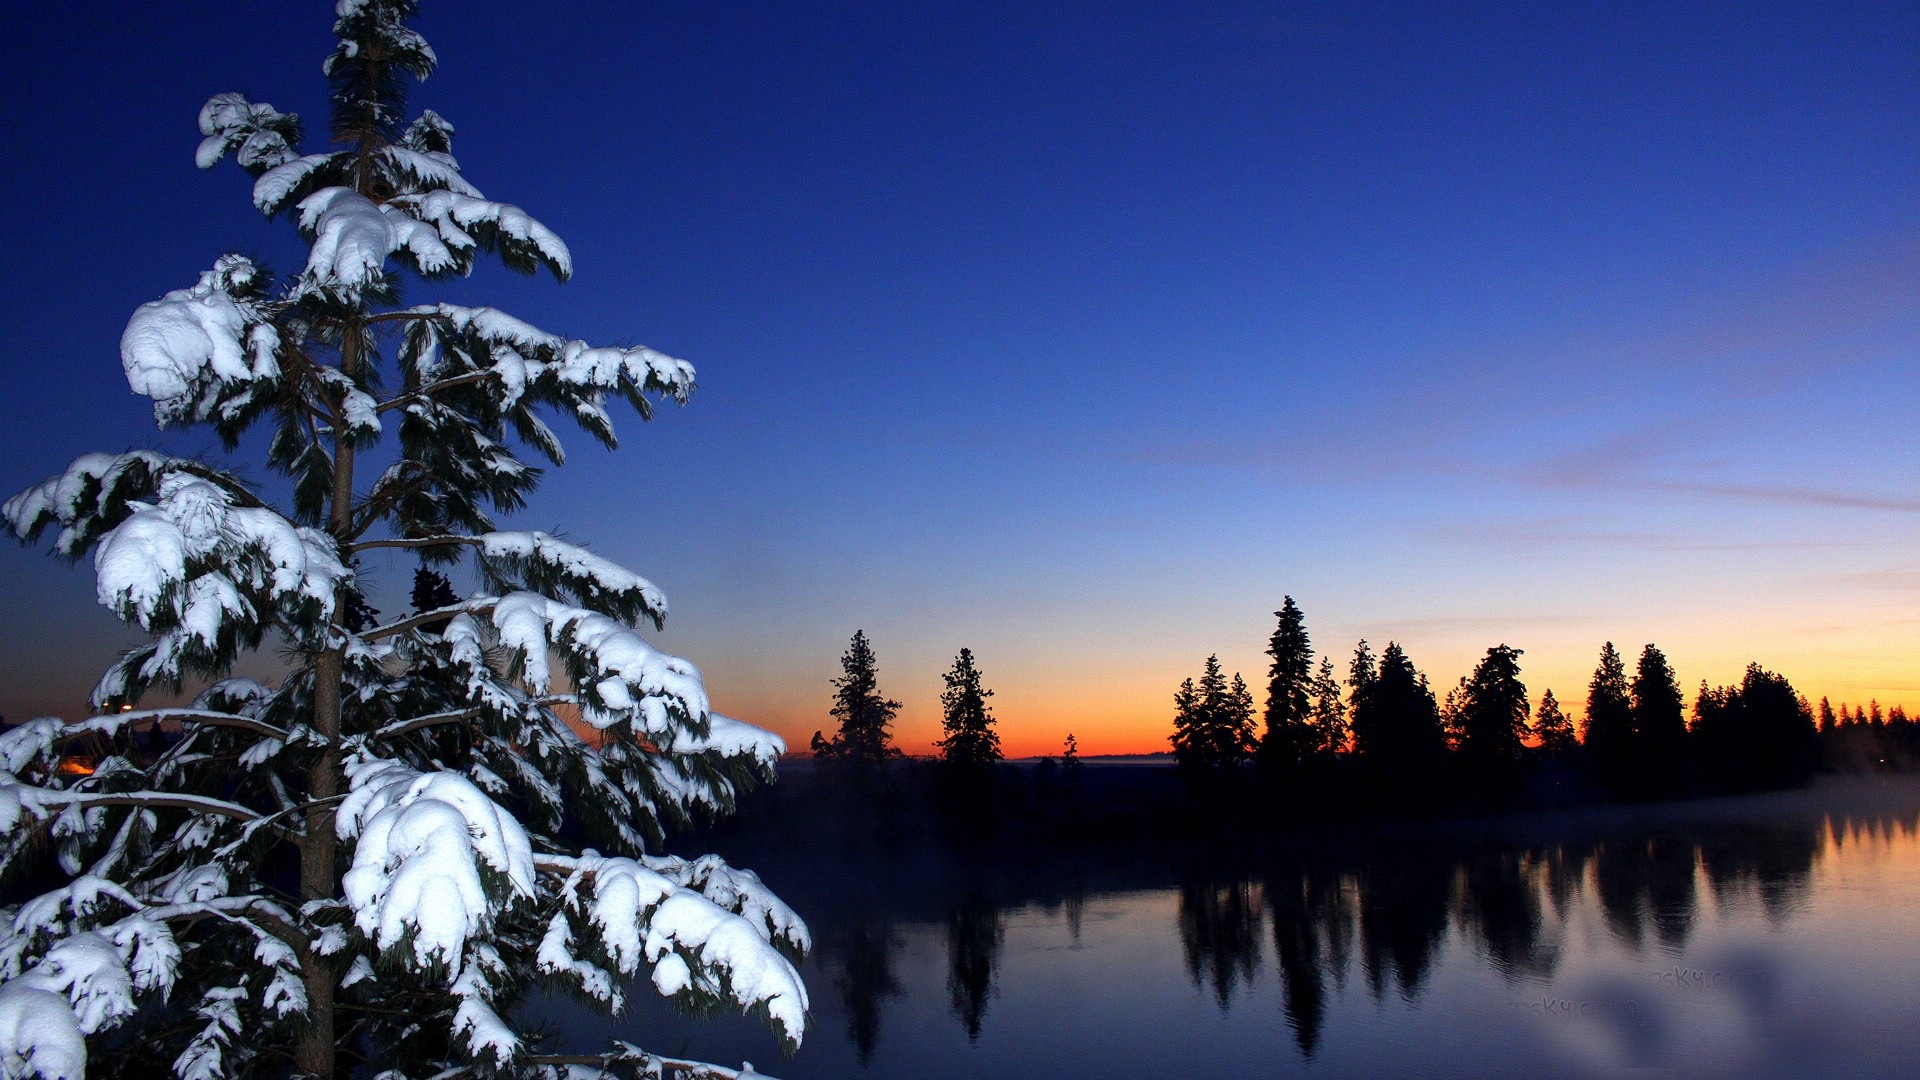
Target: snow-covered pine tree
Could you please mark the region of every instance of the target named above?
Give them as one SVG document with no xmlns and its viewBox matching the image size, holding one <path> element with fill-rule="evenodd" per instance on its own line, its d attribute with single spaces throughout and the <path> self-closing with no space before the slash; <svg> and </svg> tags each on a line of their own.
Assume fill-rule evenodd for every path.
<svg viewBox="0 0 1920 1080">
<path fill-rule="evenodd" d="M 270 424 L 269 464 L 291 480 L 285 508 L 221 466 L 149 452 L 90 455 L 5 504 L 4 519 L 25 540 L 54 527 L 60 554 L 94 557 L 100 601 L 152 637 L 109 668 L 92 695 L 97 716 L 74 724 L 39 718 L 0 735 L 0 870 L 62 882 L 0 913 L 0 1074 L 178 1076 L 746 1075 L 625 1045 L 548 1050 L 512 1028 L 508 1006 L 537 978 L 617 1009 L 638 975 L 675 1000 L 758 1011 L 791 1048 L 803 1034 L 807 994 L 789 958 L 809 946 L 806 926 L 747 870 L 661 853 L 666 832 L 706 813 L 726 813 L 743 787 L 772 777 L 780 739 L 711 711 L 696 668 L 655 650 L 633 626 L 664 619 L 667 602 L 649 581 L 545 533 L 496 531 L 488 511 L 519 509 L 538 478 L 519 446 L 561 463 L 562 447 L 541 413 L 564 413 L 611 448 L 610 397 L 649 415 L 652 395 L 684 402 L 694 386 L 691 366 L 646 348 L 595 347 L 545 332 L 493 309 L 434 304 L 394 308 L 398 269 L 431 279 L 466 273 L 483 249 L 515 269 L 571 276 L 567 246 L 522 210 L 481 196 L 449 153 L 454 127 L 430 110 L 406 121 L 402 80 L 427 76 L 436 56 L 407 22 L 412 0 L 337 0 L 337 47 L 327 59 L 337 149 L 302 155 L 298 118 L 231 93 L 212 97 L 200 115 L 202 167 L 234 153 L 267 216 L 290 215 L 312 247 L 300 274 L 278 284 L 245 256 L 225 255 L 198 282 L 136 309 L 121 340 L 123 369 L 164 426 L 208 423 L 232 448 L 244 428 Z M 355 556 L 377 548 L 409 549 L 441 566 L 473 558 L 484 590 L 429 612 L 357 626 Z M 143 692 L 223 676 L 237 657 L 273 639 L 293 660 L 277 687 L 225 678 L 185 707 L 138 708 Z M 84 739 L 103 751 L 90 775 L 61 769 L 65 749 Z M 567 705 L 592 729 L 585 739 L 555 714 Z"/>
</svg>

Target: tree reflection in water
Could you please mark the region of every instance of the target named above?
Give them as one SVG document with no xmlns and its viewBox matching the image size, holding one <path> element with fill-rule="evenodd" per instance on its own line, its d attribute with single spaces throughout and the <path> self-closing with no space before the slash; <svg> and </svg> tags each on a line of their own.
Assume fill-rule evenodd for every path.
<svg viewBox="0 0 1920 1080">
<path fill-rule="evenodd" d="M 1543 976 L 1551 973 L 1557 958 L 1555 947 L 1542 944 L 1541 866 L 1528 851 L 1501 851 L 1475 854 L 1460 861 L 1455 899 L 1455 917 L 1496 971 L 1509 983 L 1525 975 Z"/>
<path fill-rule="evenodd" d="M 1601 842 L 1593 847 L 1590 857 L 1597 900 L 1612 932 L 1623 943 L 1638 951 L 1643 948 L 1649 929 L 1667 954 L 1677 954 L 1684 948 L 1696 911 L 1695 871 L 1699 860 L 1697 844 L 1691 839 L 1662 833 Z"/>
<path fill-rule="evenodd" d="M 859 919 L 846 926 L 846 938 L 838 943 L 839 967 L 836 983 L 846 1014 L 846 1030 L 863 1066 L 870 1064 L 880 1034 L 883 999 L 901 995 L 902 988 L 893 971 L 893 954 L 898 944 L 890 919 Z"/>
<path fill-rule="evenodd" d="M 1751 895 L 1756 896 L 1769 922 L 1778 925 L 1807 899 L 1812 869 L 1826 830 L 1793 823 L 1756 823 L 1720 828 L 1702 837 L 1699 846 L 1700 863 L 1712 888 L 1716 905 L 1739 905 Z"/>
<path fill-rule="evenodd" d="M 1429 854 L 1408 852 L 1400 859 L 1378 862 L 1362 868 L 1359 874 L 1359 943 L 1363 969 L 1374 1000 L 1381 1001 L 1390 985 L 1410 1004 L 1423 989 L 1433 957 L 1444 938 L 1449 920 L 1453 866 Z"/>
<path fill-rule="evenodd" d="M 979 892 L 972 892 L 948 908 L 946 919 L 948 962 L 947 982 L 952 1011 L 966 1029 L 970 1041 L 977 1041 L 988 1003 L 994 992 L 994 974 L 1004 936 L 1000 906 Z"/>
<path fill-rule="evenodd" d="M 1228 1011 L 1232 996 L 1240 982 L 1252 983 L 1259 969 L 1261 912 L 1255 894 L 1257 886 L 1245 878 L 1224 879 L 1198 875 L 1180 885 L 1178 926 L 1189 973 L 1196 987 L 1211 987 L 1221 1011 Z"/>
<path fill-rule="evenodd" d="M 1276 957 L 1282 982 L 1282 1008 L 1299 1050 L 1310 1061 L 1316 1052 L 1326 1010 L 1326 979 L 1329 974 L 1343 987 L 1350 956 L 1354 922 L 1350 878 L 1319 868 L 1290 873 L 1282 872 L 1270 876 L 1266 888 L 1271 914 Z"/>
</svg>

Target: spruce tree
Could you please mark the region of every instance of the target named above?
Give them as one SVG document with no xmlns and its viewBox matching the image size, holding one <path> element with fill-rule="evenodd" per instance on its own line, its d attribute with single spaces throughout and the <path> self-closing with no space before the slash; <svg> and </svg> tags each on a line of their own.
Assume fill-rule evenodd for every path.
<svg viewBox="0 0 1920 1080">
<path fill-rule="evenodd" d="M 1684 785 L 1687 770 L 1685 704 L 1676 676 L 1662 651 L 1652 644 L 1645 645 L 1630 687 L 1630 717 L 1635 759 L 1640 765 L 1631 787 L 1638 793 L 1652 798 L 1677 794 Z"/>
<path fill-rule="evenodd" d="M 1464 683 L 1458 706 L 1459 759 L 1467 786 L 1466 797 L 1485 808 L 1509 803 L 1520 795 L 1524 763 L 1521 750 L 1530 733 L 1528 723 L 1531 709 L 1527 691 L 1520 679 L 1519 650 L 1502 644 L 1491 648 Z"/>
<path fill-rule="evenodd" d="M 1373 688 L 1377 680 L 1377 664 L 1366 640 L 1362 638 L 1357 644 L 1353 655 L 1349 662 L 1349 672 L 1346 682 L 1349 692 L 1349 719 L 1357 714 L 1363 699 Z"/>
<path fill-rule="evenodd" d="M 1445 752 L 1445 735 L 1438 707 L 1424 678 L 1396 642 L 1390 642 L 1380 659 L 1377 675 L 1366 686 L 1353 712 L 1351 722 L 1356 753 L 1374 761 L 1413 764 L 1430 764 Z"/>
<path fill-rule="evenodd" d="M 1590 680 L 1582 742 L 1589 766 L 1600 786 L 1618 795 L 1628 789 L 1636 765 L 1630 691 L 1622 659 L 1611 642 L 1606 642 L 1603 647 L 1595 672 Z"/>
<path fill-rule="evenodd" d="M 1313 752 L 1317 741 L 1312 726 L 1312 651 L 1303 615 L 1290 596 L 1285 596 L 1282 609 L 1274 613 L 1278 621 L 1266 651 L 1272 659 L 1265 710 L 1265 731 L 1259 747 L 1263 763 L 1284 772 L 1297 769 Z"/>
<path fill-rule="evenodd" d="M 877 687 L 877 659 L 863 631 L 857 629 L 842 659 L 843 676 L 831 681 L 837 690 L 829 713 L 840 721 L 838 733 L 830 741 L 817 731 L 813 737 L 812 747 L 816 755 L 866 770 L 902 753 L 892 745 L 889 728 L 901 704 L 881 695 Z"/>
<path fill-rule="evenodd" d="M 980 674 L 969 649 L 963 648 L 957 656 L 952 669 L 943 676 L 947 689 L 942 693 L 944 738 L 939 742 L 945 761 L 956 766 L 975 768 L 985 767 L 1002 759 L 999 736 L 994 728 L 994 719 L 985 700 L 994 693 L 983 688 Z"/>
<path fill-rule="evenodd" d="M 1470 758 L 1513 761 L 1529 734 L 1528 721 L 1531 709 L 1525 686 L 1520 680 L 1518 658 L 1523 651 L 1502 644 L 1491 648 L 1466 681 L 1459 706 L 1460 752 Z"/>
<path fill-rule="evenodd" d="M 1312 716 L 1316 752 L 1325 755 L 1337 754 L 1345 749 L 1348 741 L 1347 711 L 1342 698 L 1341 684 L 1337 680 L 1331 660 L 1323 657 L 1312 686 L 1314 702 Z"/>
<path fill-rule="evenodd" d="M 413 585 L 410 592 L 410 602 L 415 613 L 422 613 L 454 606 L 460 601 L 448 578 L 433 569 L 423 566 L 416 569 Z"/>
<path fill-rule="evenodd" d="M 1578 744 L 1571 721 L 1565 714 L 1550 688 L 1544 692 L 1536 716 L 1534 729 L 1539 741 L 1542 754 L 1550 760 L 1560 760 L 1571 756 Z"/>
<path fill-rule="evenodd" d="M 644 347 L 597 347 L 546 332 L 493 309 L 432 302 L 396 307 L 403 271 L 430 280 L 466 274 L 484 250 L 514 269 L 572 275 L 565 243 L 517 207 L 483 197 L 451 156 L 452 125 L 430 110 L 407 118 L 404 85 L 433 71 L 435 53 L 408 24 L 412 0 L 338 0 L 331 56 L 333 148 L 302 155 L 299 118 L 227 92 L 199 113 L 201 167 L 234 154 L 266 216 L 288 215 L 311 246 L 303 268 L 280 282 L 242 254 L 222 255 L 197 283 L 137 308 L 122 335 L 122 368 L 163 427 L 207 425 L 232 451 L 251 427 L 267 427 L 266 460 L 285 488 L 252 485 L 245 469 L 149 451 L 91 455 L 5 504 L 4 521 L 24 539 L 55 527 L 60 554 L 93 557 L 102 602 L 149 638 L 107 669 L 91 696 L 98 715 L 74 725 L 41 717 L 0 735 L 0 871 L 62 882 L 0 918 L 0 1059 L 9 1075 L 384 1076 L 547 1074 L 587 1061 L 633 1076 L 696 1068 L 626 1043 L 552 1053 L 514 1027 L 512 1006 L 537 979 L 618 1011 L 629 988 L 648 985 L 691 1006 L 752 1008 L 792 1047 L 802 1035 L 808 998 L 783 950 L 805 949 L 806 927 L 752 875 L 707 856 L 689 860 L 664 854 L 672 830 L 732 808 L 739 791 L 772 775 L 780 740 L 711 711 L 698 670 L 653 648 L 636 624 L 661 625 L 667 602 L 649 581 L 546 533 L 497 530 L 490 513 L 519 510 L 539 479 L 524 451 L 561 463 L 561 444 L 545 417 L 564 414 L 611 448 L 613 398 L 649 417 L 655 397 L 684 402 L 694 387 L 691 366 Z M 484 587 L 470 597 L 398 619 L 367 622 L 357 556 L 378 548 L 410 550 L 442 566 L 473 559 Z M 223 675 L 271 639 L 288 668 L 275 686 Z M 104 750 L 90 775 L 62 771 L 63 751 L 87 739 Z M 186 707 L 141 707 L 144 696 L 217 679 Z M 597 733 L 586 741 L 555 713 L 562 706 Z"/>
</svg>

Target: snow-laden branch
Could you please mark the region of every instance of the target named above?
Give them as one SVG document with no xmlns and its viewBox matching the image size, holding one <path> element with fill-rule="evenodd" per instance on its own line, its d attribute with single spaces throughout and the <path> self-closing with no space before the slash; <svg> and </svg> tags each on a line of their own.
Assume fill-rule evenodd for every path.
<svg viewBox="0 0 1920 1080">
<path fill-rule="evenodd" d="M 666 598 L 651 582 L 584 548 L 560 540 L 542 531 L 492 532 L 477 537 L 489 570 L 510 572 L 523 587 L 540 593 L 568 593 L 584 607 L 629 622 L 645 615 L 658 629 L 664 623 L 668 610 Z"/>
<path fill-rule="evenodd" d="M 798 1046 L 804 1034 L 809 999 L 792 962 L 774 945 L 775 935 L 804 949 L 805 926 L 749 873 L 729 871 L 713 896 L 680 880 L 687 864 L 671 861 L 603 857 L 589 850 L 577 858 L 542 857 L 537 862 L 546 872 L 566 874 L 559 887 L 563 905 L 550 920 L 538 952 L 539 969 L 618 1009 L 622 1005 L 619 984 L 649 964 L 653 986 L 664 996 L 708 1003 L 727 1001 L 743 1009 L 762 1012 L 790 1049 Z"/>
<path fill-rule="evenodd" d="M 142 790 L 115 792 L 93 792 L 43 788 L 19 783 L 0 788 L 0 833 L 10 831 L 23 812 L 44 818 L 51 809 L 127 806 L 147 808 L 180 809 L 222 817 L 248 824 L 265 822 L 267 817 L 243 805 L 209 797 L 177 792 Z"/>
<path fill-rule="evenodd" d="M 282 907 L 259 896 L 220 896 L 226 879 L 216 868 L 204 867 L 198 876 L 177 884 L 167 902 L 149 905 L 124 888 L 99 878 L 85 875 L 16 909 L 0 932 L 0 1076 L 84 1079 L 88 1056 L 84 1037 L 112 1028 L 136 1012 L 141 994 L 166 995 L 173 986 L 183 953 L 170 924 L 191 924 L 211 917 L 244 930 L 254 938 L 253 959 L 270 973 L 259 993 L 262 1007 L 281 1018 L 305 1011 L 307 1001 L 296 956 L 305 939 Z M 102 916 L 110 907 L 128 912 L 110 921 Z"/>
<path fill-rule="evenodd" d="M 614 618 L 523 590 L 498 599 L 489 615 L 500 644 L 514 651 L 526 684 L 536 695 L 548 692 L 552 679 L 548 659 L 549 650 L 557 651 L 575 667 L 583 719 L 596 728 L 606 728 L 625 723 L 649 738 L 670 741 L 680 726 L 693 726 L 697 733 L 707 728 L 708 699 L 697 668 L 688 661 L 657 651 L 633 629 Z M 479 646 L 471 619 L 456 618 L 443 632 L 443 637 Z"/>
<path fill-rule="evenodd" d="M 531 896 L 534 872 L 530 842 L 521 825 L 466 779 L 450 772 L 422 773 L 396 762 L 364 757 L 347 764 L 352 791 L 337 815 L 336 826 L 341 839 L 357 839 L 353 867 L 342 881 L 357 924 L 381 950 L 391 950 L 410 938 L 410 956 L 416 965 L 457 962 L 469 938 L 490 926 L 509 896 Z M 490 890 L 483 879 L 483 866 L 503 882 Z"/>
<path fill-rule="evenodd" d="M 619 1075 L 611 1071 L 615 1065 L 627 1065 L 637 1070 L 639 1075 L 660 1080 L 775 1080 L 755 1070 L 749 1061 L 738 1070 L 709 1063 L 658 1055 L 623 1042 L 622 1049 L 606 1054 L 561 1054 L 531 1055 L 526 1059 L 531 1065 L 568 1070 L 558 1075 L 565 1080 L 604 1080 Z"/>
<path fill-rule="evenodd" d="M 620 394 L 646 418 L 652 408 L 643 394 L 658 394 L 685 403 L 695 386 L 692 365 L 646 347 L 598 347 L 552 334 L 492 308 L 440 304 L 407 309 L 413 313 L 437 316 L 407 326 L 401 358 L 416 394 L 431 386 L 437 394 L 470 375 L 485 374 L 491 377 L 475 384 L 496 410 L 505 413 L 521 408 L 523 400 L 550 403 L 569 411 L 582 426 L 610 445 L 613 432 L 602 401 L 606 394 Z M 542 450 L 554 454 L 542 438 Z"/>
<path fill-rule="evenodd" d="M 112 736 L 129 727 L 170 722 L 186 723 L 243 730 L 269 738 L 285 741 L 290 734 L 284 729 L 254 718 L 231 713 L 189 708 L 163 708 L 102 714 L 74 724 L 63 737 L 71 739 L 96 734 Z"/>
</svg>

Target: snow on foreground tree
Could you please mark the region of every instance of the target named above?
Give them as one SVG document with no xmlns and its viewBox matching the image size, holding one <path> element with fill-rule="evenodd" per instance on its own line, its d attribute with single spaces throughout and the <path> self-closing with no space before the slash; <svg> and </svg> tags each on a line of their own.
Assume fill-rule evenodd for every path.
<svg viewBox="0 0 1920 1080">
<path fill-rule="evenodd" d="M 164 426 L 208 423 L 232 447 L 253 422 L 270 423 L 269 464 L 291 480 L 284 510 L 226 468 L 151 452 L 89 455 L 5 504 L 5 521 L 28 541 L 53 527 L 60 554 L 94 557 L 100 602 L 151 636 L 100 678 L 87 721 L 34 720 L 0 736 L 0 871 L 60 886 L 0 912 L 0 1075 L 79 1079 L 85 1072 L 180 1076 L 739 1076 L 753 1073 L 666 1058 L 624 1042 L 598 1052 L 550 1052 L 511 1026 L 509 1006 L 537 979 L 618 1009 L 636 978 L 691 1007 L 735 1006 L 761 1015 L 792 1050 L 803 1034 L 808 998 L 791 961 L 810 945 L 806 926 L 749 871 L 661 854 L 667 830 L 732 808 L 737 792 L 773 776 L 779 738 L 711 711 L 696 668 L 652 648 L 633 625 L 664 620 L 667 602 L 649 581 L 548 534 L 495 531 L 488 511 L 519 509 L 538 478 L 514 445 L 563 460 L 542 411 L 564 413 L 611 448 L 610 396 L 649 416 L 651 395 L 684 402 L 694 387 L 691 366 L 646 348 L 601 348 L 555 336 L 492 309 L 433 304 L 395 309 L 399 268 L 430 279 L 466 273 L 482 249 L 523 271 L 571 275 L 566 245 L 517 207 L 483 198 L 450 155 L 451 125 L 430 111 L 403 123 L 401 78 L 429 75 L 436 57 L 406 23 L 411 0 L 339 0 L 330 75 L 336 151 L 301 155 L 298 118 L 231 93 L 214 96 L 200 114 L 202 168 L 234 153 L 264 214 L 290 214 L 312 246 L 304 269 L 281 285 L 238 254 L 132 314 L 121 343 L 124 372 Z M 378 548 L 410 549 L 437 566 L 474 558 L 486 592 L 390 622 L 368 621 L 355 558 Z M 292 660 L 278 687 L 224 678 L 186 707 L 138 709 L 143 691 L 224 676 L 237 656 L 273 640 Z M 74 748 L 99 756 L 88 775 L 61 766 Z M 555 711 L 573 708 L 595 736 L 583 739 Z"/>
</svg>

